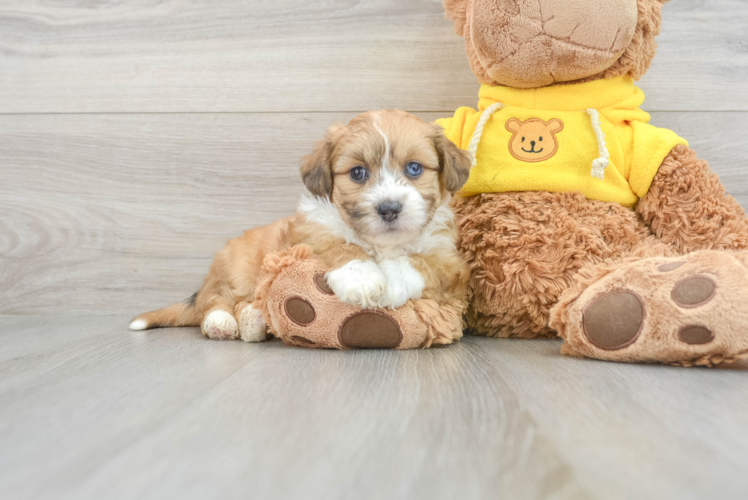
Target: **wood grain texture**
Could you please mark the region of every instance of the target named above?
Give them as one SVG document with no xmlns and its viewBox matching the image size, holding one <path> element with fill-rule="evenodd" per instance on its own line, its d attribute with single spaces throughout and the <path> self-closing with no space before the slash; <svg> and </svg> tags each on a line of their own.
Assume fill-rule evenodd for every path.
<svg viewBox="0 0 748 500">
<path fill-rule="evenodd" d="M 305 0 L 227 0 L 216 2 L 150 0 L 63 2 L 31 0 L 0 2 L 0 113 L 84 112 L 218 112 L 339 111 L 398 108 L 414 111 L 448 111 L 475 101 L 478 86 L 466 62 L 462 40 L 452 32 L 451 23 L 444 19 L 440 0 L 333 0 L 312 2 Z M 748 3 L 743 0 L 678 0 L 665 6 L 665 20 L 658 57 L 641 84 L 649 96 L 649 109 L 667 111 L 748 110 L 748 28 Z"/>
<path fill-rule="evenodd" d="M 351 119 L 352 113 L 318 113 L 310 114 L 228 114 L 44 115 L 0 116 L 0 261 L 0 313 L 52 313 L 90 311 L 135 313 L 185 299 L 198 289 L 215 251 L 247 229 L 270 222 L 292 213 L 304 188 L 296 172 L 300 158 L 310 151 L 330 123 Z M 653 122 L 684 135 L 704 158 L 708 158 L 733 194 L 748 207 L 748 181 L 745 175 L 748 147 L 742 139 L 748 122 L 748 113 L 655 113 Z M 439 114 L 421 114 L 424 119 L 434 120 Z"/>
<path fill-rule="evenodd" d="M 471 338 L 448 348 L 419 351 L 318 351 L 287 347 L 276 341 L 260 345 L 204 340 L 197 329 L 127 332 L 126 317 L 16 317 L 0 318 L 0 497 L 11 499 L 185 498 L 421 499 L 464 498 L 565 499 L 745 498 L 748 456 L 745 364 L 729 371 L 624 365 L 563 358 L 557 353 L 561 342 Z"/>
</svg>

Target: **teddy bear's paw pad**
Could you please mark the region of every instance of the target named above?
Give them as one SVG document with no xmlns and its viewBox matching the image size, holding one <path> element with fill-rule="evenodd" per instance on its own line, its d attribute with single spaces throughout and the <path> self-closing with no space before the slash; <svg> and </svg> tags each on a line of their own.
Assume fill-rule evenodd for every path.
<svg viewBox="0 0 748 500">
<path fill-rule="evenodd" d="M 683 328 L 679 332 L 678 337 L 681 342 L 692 345 L 701 345 L 710 343 L 715 337 L 713 332 L 709 329 L 705 327 L 696 325 L 690 325 Z"/>
<path fill-rule="evenodd" d="M 334 292 L 327 282 L 324 273 L 319 273 L 314 276 L 314 282 L 317 289 L 322 293 L 326 295 L 334 295 Z"/>
<path fill-rule="evenodd" d="M 299 326 L 307 326 L 313 323 L 316 318 L 316 312 L 313 306 L 305 299 L 298 297 L 291 297 L 285 301 L 285 312 L 288 318 Z"/>
<path fill-rule="evenodd" d="M 374 311 L 363 311 L 348 317 L 343 323 L 339 331 L 339 338 L 340 344 L 347 348 L 380 349 L 391 349 L 399 347 L 403 339 L 403 335 L 397 323 L 389 316 L 383 313 Z"/>
<path fill-rule="evenodd" d="M 590 342 L 599 348 L 607 350 L 617 350 L 622 349 L 636 341 L 641 333 L 644 324 L 645 308 L 640 298 L 634 293 L 627 290 L 616 290 L 596 298 L 587 308 L 583 314 L 583 326 L 585 335 Z"/>
<path fill-rule="evenodd" d="M 705 305 L 714 298 L 716 294 L 717 286 L 712 278 L 705 276 L 689 276 L 678 282 L 673 289 L 671 295 L 674 302 L 679 306 L 685 308 L 696 308 Z"/>
<path fill-rule="evenodd" d="M 678 269 L 687 263 L 684 261 L 677 261 L 663 264 L 657 267 L 657 270 L 662 273 L 666 273 L 671 272 Z"/>
<path fill-rule="evenodd" d="M 221 310 L 217 310 L 212 312 L 204 319 L 202 326 L 203 333 L 209 338 L 217 340 L 232 340 L 237 338 L 238 330 L 238 325 L 236 320 L 229 312 Z"/>
<path fill-rule="evenodd" d="M 308 339 L 304 337 L 298 336 L 292 336 L 291 339 L 293 342 L 306 346 L 314 346 L 315 342 Z"/>
</svg>

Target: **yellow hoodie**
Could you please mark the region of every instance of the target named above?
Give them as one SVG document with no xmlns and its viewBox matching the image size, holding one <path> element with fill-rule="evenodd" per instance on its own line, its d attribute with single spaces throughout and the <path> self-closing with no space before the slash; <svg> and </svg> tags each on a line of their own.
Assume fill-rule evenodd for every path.
<svg viewBox="0 0 748 500">
<path fill-rule="evenodd" d="M 473 168 L 468 181 L 458 195 L 466 197 L 482 193 L 520 191 L 580 192 L 590 199 L 614 202 L 631 207 L 646 194 L 662 162 L 674 147 L 687 142 L 671 131 L 649 125 L 650 115 L 640 109 L 645 95 L 628 76 L 579 84 L 561 85 L 536 89 L 520 89 L 483 85 L 480 90 L 479 111 L 465 107 L 458 109 L 453 117 L 437 121 L 456 145 L 473 153 Z"/>
</svg>

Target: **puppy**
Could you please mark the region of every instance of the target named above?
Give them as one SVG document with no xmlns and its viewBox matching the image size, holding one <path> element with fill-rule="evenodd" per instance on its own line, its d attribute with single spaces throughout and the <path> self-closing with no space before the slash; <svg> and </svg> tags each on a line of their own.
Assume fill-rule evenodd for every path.
<svg viewBox="0 0 748 500">
<path fill-rule="evenodd" d="M 200 291 L 186 302 L 137 316 L 129 326 L 134 330 L 180 326 L 201 326 L 204 334 L 213 339 L 242 339 L 249 342 L 265 341 L 266 327 L 259 311 L 251 306 L 265 255 L 302 243 L 311 246 L 314 256 L 331 270 L 325 277 L 339 300 L 363 308 L 397 308 L 410 299 L 426 298 L 442 302 L 451 299 L 465 300 L 468 271 L 455 246 L 457 230 L 449 204 L 452 195 L 462 187 L 469 175 L 470 157 L 447 140 L 441 128 L 402 111 L 379 111 L 361 114 L 345 126 L 333 126 L 311 154 L 302 161 L 301 176 L 310 194 L 302 198 L 296 215 L 263 227 L 247 231 L 242 237 L 232 240 L 218 253 Z"/>
</svg>

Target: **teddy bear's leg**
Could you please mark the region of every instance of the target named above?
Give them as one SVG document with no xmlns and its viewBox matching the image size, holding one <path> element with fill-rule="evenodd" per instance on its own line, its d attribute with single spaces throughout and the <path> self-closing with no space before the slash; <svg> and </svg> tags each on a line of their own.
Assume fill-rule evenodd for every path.
<svg viewBox="0 0 748 500">
<path fill-rule="evenodd" d="M 421 346 L 426 341 L 428 332 L 411 305 L 394 310 L 365 310 L 339 301 L 326 282 L 324 274 L 315 268 L 317 264 L 312 261 L 304 261 L 289 269 L 291 273 L 278 277 L 274 286 L 279 286 L 268 301 L 274 331 L 285 343 L 301 347 L 347 349 L 407 349 Z"/>
<path fill-rule="evenodd" d="M 742 207 L 726 190 L 706 161 L 698 158 L 695 152 L 686 146 L 677 146 L 664 160 L 647 193 L 638 203 L 636 210 L 659 240 L 672 246 L 682 253 L 705 249 L 740 250 L 748 248 L 748 220 Z"/>
<path fill-rule="evenodd" d="M 273 334 L 281 339 L 284 343 L 301 347 L 346 349 L 359 348 L 398 348 L 403 344 L 404 338 L 402 327 L 389 313 L 364 310 L 339 301 L 325 279 L 325 273 L 318 262 L 307 258 L 305 254 L 295 256 L 293 250 L 266 259 L 265 267 L 272 276 L 272 280 L 263 281 L 258 288 L 258 304 Z"/>
<path fill-rule="evenodd" d="M 468 327 L 475 333 L 503 337 L 536 338 L 552 338 L 557 335 L 549 326 L 550 310 L 564 291 L 572 284 L 580 269 L 586 265 L 620 259 L 634 251 L 649 234 L 633 211 L 617 204 L 588 200 L 578 193 L 523 192 L 513 193 L 486 194 L 467 198 L 455 198 L 452 205 L 460 231 L 458 246 L 471 269 L 468 290 L 469 305 L 466 317 Z"/>
<path fill-rule="evenodd" d="M 252 303 L 244 302 L 240 302 L 235 309 L 235 317 L 238 321 L 238 330 L 239 336 L 243 341 L 252 343 L 263 342 L 267 339 L 267 326 L 262 317 L 262 311 L 253 307 Z"/>
<path fill-rule="evenodd" d="M 552 311 L 551 326 L 566 340 L 561 353 L 613 361 L 679 364 L 684 366 L 716 364 L 748 357 L 748 252 L 735 253 L 720 251 L 705 250 L 674 257 L 631 258 L 627 262 L 582 272 L 578 283 L 564 294 Z"/>
<path fill-rule="evenodd" d="M 261 310 L 271 332 L 285 343 L 300 347 L 346 349 L 372 348 L 407 349 L 450 343 L 461 335 L 463 304 L 457 300 L 454 304 L 439 304 L 428 300 L 409 301 L 403 306 L 395 310 L 366 310 L 341 302 L 328 284 L 320 263 L 308 257 L 310 253 L 302 248 L 295 247 L 287 251 L 267 257 L 263 266 L 267 276 L 258 286 L 254 306 Z"/>
</svg>

